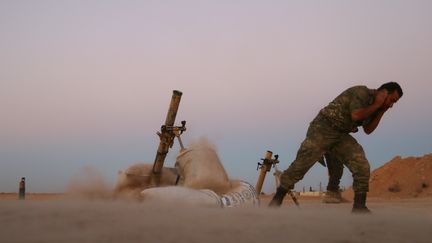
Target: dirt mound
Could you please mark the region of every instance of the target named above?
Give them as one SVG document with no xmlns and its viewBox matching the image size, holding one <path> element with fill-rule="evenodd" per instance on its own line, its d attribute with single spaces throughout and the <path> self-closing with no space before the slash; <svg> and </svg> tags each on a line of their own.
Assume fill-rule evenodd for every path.
<svg viewBox="0 0 432 243">
<path fill-rule="evenodd" d="M 405 198 L 428 197 L 432 197 L 432 154 L 428 154 L 421 157 L 411 157 L 403 158 L 397 156 L 379 168 L 373 171 L 370 178 L 370 190 L 367 196 L 390 199 L 391 198 Z M 351 188 L 345 193 L 344 193 L 347 198 L 351 198 L 353 193 Z"/>
</svg>

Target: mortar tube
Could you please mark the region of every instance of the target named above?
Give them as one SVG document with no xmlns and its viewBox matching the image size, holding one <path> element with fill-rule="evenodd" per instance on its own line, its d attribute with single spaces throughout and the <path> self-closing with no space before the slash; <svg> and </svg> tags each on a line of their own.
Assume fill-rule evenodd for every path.
<svg viewBox="0 0 432 243">
<path fill-rule="evenodd" d="M 166 132 L 162 132 L 159 136 L 160 136 L 160 142 L 157 151 L 153 166 L 152 172 L 152 184 L 159 185 L 160 178 L 160 174 L 162 170 L 163 164 L 171 144 L 174 138 L 174 134 Z M 181 98 L 183 92 L 177 91 L 179 90 L 174 90 L 169 107 L 165 122 L 165 126 L 173 126 L 175 121 Z"/>
<path fill-rule="evenodd" d="M 266 162 L 264 162 L 260 169 L 260 174 L 255 187 L 258 196 L 259 198 L 259 194 L 260 195 L 265 178 L 268 169 L 267 166 L 269 166 L 264 163 Z M 270 160 L 273 154 L 272 151 L 266 151 L 264 159 L 266 160 Z"/>
</svg>

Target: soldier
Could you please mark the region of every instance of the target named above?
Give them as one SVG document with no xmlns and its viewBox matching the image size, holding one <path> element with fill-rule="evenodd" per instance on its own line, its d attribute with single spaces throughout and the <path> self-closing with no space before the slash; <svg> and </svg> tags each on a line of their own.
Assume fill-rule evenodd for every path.
<svg viewBox="0 0 432 243">
<path fill-rule="evenodd" d="M 311 122 L 305 139 L 298 150 L 296 158 L 286 171 L 284 171 L 281 177 L 281 184 L 278 188 L 269 206 L 281 206 L 284 197 L 288 191 L 294 188 L 295 183 L 302 179 L 307 171 L 326 153 L 336 158 L 344 164 L 351 172 L 353 176 L 353 189 L 355 193 L 352 212 L 370 212 L 366 205 L 366 196 L 369 189 L 369 185 L 370 167 L 362 147 L 349 133 L 358 131 L 358 126 L 362 126 L 365 133 L 370 134 L 375 130 L 385 112 L 397 102 L 403 94 L 401 87 L 395 82 L 390 82 L 384 84 L 376 90 L 367 88 L 366 86 L 355 86 L 348 89 L 343 92 L 319 112 L 315 119 Z"/>
<path fill-rule="evenodd" d="M 19 198 L 20 200 L 24 200 L 25 198 L 25 177 L 22 177 L 20 182 L 19 185 Z"/>
</svg>

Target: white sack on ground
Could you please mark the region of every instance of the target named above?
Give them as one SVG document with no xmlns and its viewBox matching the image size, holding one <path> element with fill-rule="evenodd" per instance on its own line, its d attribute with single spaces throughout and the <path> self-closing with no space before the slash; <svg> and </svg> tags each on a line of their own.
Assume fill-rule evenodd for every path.
<svg viewBox="0 0 432 243">
<path fill-rule="evenodd" d="M 216 192 L 219 195 L 227 192 L 231 187 L 226 171 L 221 163 L 214 147 L 205 139 L 201 139 L 197 142 L 191 144 L 189 148 L 181 152 L 177 157 L 176 162 L 176 166 L 181 177 L 179 184 L 189 188 L 200 189 L 209 189 Z"/>
<path fill-rule="evenodd" d="M 232 181 L 232 188 L 225 194 L 221 196 L 221 202 L 223 207 L 250 207 L 259 206 L 259 200 L 255 188 L 250 184 L 244 181 Z"/>
<path fill-rule="evenodd" d="M 257 198 L 257 194 L 253 186 L 246 182 L 242 181 L 233 181 L 232 183 L 233 187 L 225 194 L 220 197 L 213 191 L 206 189 L 198 190 L 180 186 L 173 186 L 153 188 L 146 189 L 141 192 L 141 197 L 145 202 L 151 201 L 165 203 L 169 203 L 204 206 L 217 207 L 250 207 L 259 206 L 259 199 Z"/>
<path fill-rule="evenodd" d="M 146 189 L 141 192 L 142 199 L 146 202 L 155 202 L 176 204 L 191 205 L 203 206 L 214 207 L 221 207 L 221 203 L 220 198 L 216 193 L 210 190 L 205 189 L 201 190 L 197 190 L 185 187 L 179 186 L 170 186 L 166 187 L 162 187 L 152 188 Z"/>
</svg>

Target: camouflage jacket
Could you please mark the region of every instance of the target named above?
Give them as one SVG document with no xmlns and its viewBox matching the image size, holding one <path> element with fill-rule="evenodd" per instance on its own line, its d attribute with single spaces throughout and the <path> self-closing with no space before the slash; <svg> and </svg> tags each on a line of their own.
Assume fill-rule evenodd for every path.
<svg viewBox="0 0 432 243">
<path fill-rule="evenodd" d="M 376 91 L 375 89 L 370 89 L 365 86 L 354 86 L 344 91 L 325 107 L 321 109 L 318 115 L 323 117 L 328 120 L 333 127 L 338 130 L 342 132 L 353 132 L 357 131 L 357 127 L 369 123 L 371 119 L 369 118 L 363 121 L 358 121 L 356 122 L 351 119 L 351 113 L 356 110 L 370 106 L 374 102 Z"/>
</svg>

